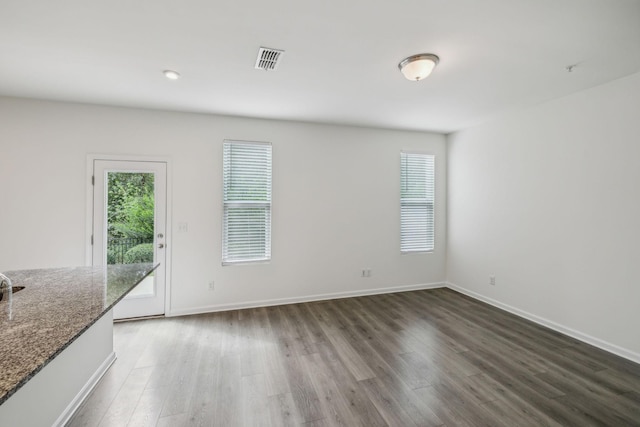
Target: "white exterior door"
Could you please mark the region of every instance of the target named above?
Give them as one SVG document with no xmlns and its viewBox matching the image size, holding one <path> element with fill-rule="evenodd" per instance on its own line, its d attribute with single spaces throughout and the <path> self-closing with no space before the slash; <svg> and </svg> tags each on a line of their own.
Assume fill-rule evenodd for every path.
<svg viewBox="0 0 640 427">
<path fill-rule="evenodd" d="M 114 307 L 114 319 L 161 315 L 165 313 L 165 305 L 167 192 L 167 163 L 158 161 L 137 161 L 93 159 L 93 193 L 92 266 L 153 261 L 158 267 L 153 274 L 145 279 Z"/>
</svg>

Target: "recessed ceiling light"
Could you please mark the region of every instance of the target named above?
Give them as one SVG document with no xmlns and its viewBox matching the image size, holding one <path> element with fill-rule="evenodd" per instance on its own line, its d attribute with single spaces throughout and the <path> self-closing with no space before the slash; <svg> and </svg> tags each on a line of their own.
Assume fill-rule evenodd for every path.
<svg viewBox="0 0 640 427">
<path fill-rule="evenodd" d="M 180 76 L 181 75 L 177 72 L 172 70 L 164 70 L 163 73 L 167 78 L 173 80 L 177 80 Z"/>
</svg>

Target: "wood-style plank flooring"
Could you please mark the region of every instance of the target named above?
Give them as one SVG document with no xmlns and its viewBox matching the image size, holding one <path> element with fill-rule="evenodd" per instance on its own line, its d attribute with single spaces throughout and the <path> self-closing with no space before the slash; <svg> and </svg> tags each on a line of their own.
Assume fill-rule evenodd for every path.
<svg viewBox="0 0 640 427">
<path fill-rule="evenodd" d="M 403 426 L 640 426 L 640 366 L 445 288 L 181 317 L 120 323 L 115 325 L 114 342 L 118 359 L 70 422 L 70 426 Z"/>
</svg>

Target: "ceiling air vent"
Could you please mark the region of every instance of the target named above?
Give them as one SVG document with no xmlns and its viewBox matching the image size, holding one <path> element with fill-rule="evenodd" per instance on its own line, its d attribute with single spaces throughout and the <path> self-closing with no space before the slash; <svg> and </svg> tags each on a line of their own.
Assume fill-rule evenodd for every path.
<svg viewBox="0 0 640 427">
<path fill-rule="evenodd" d="M 282 54 L 285 52 L 282 50 L 260 47 L 255 65 L 255 68 L 263 70 L 272 71 L 276 70 L 276 69 L 279 64 L 278 62 L 282 56 Z"/>
</svg>

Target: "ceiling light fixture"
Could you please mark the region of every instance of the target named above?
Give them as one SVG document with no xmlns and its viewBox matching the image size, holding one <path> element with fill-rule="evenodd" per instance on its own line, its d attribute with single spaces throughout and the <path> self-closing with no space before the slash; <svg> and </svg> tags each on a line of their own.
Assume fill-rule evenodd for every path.
<svg viewBox="0 0 640 427">
<path fill-rule="evenodd" d="M 407 80 L 417 81 L 421 80 L 429 76 L 439 61 L 439 57 L 433 54 L 418 54 L 407 57 L 398 64 L 398 67 Z"/>
<path fill-rule="evenodd" d="M 165 76 L 167 78 L 171 80 L 177 80 L 180 76 L 181 75 L 177 72 L 172 70 L 164 70 L 163 73 Z"/>
</svg>

